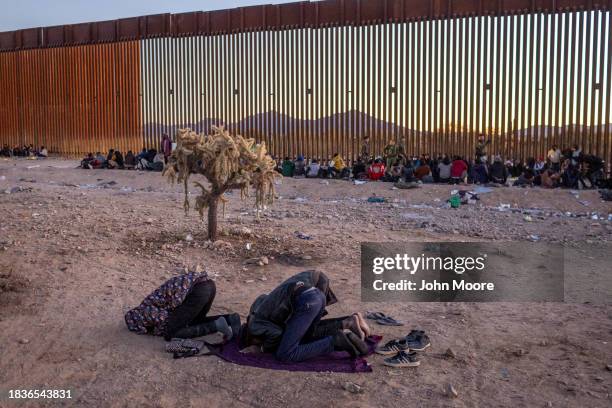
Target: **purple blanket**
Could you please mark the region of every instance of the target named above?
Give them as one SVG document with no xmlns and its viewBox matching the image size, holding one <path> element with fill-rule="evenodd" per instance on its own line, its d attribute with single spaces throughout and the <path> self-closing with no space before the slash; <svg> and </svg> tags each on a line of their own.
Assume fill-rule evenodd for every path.
<svg viewBox="0 0 612 408">
<path fill-rule="evenodd" d="M 341 372 L 348 373 L 371 372 L 372 369 L 364 357 L 353 358 L 346 352 L 336 352 L 301 362 L 283 362 L 276 360 L 272 354 L 268 353 L 241 353 L 238 346 L 238 340 L 236 339 L 220 347 L 211 348 L 211 352 L 226 361 L 241 365 L 278 370 L 317 372 Z M 366 339 L 369 349 L 368 355 L 372 354 L 376 346 L 383 337 L 373 335 Z"/>
</svg>

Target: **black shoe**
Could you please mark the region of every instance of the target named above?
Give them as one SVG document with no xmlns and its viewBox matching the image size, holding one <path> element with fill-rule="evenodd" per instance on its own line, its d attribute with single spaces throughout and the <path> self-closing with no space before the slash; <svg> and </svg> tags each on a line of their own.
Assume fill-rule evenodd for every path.
<svg viewBox="0 0 612 408">
<path fill-rule="evenodd" d="M 404 339 L 407 346 L 409 350 L 416 351 L 422 351 L 428 348 L 431 344 L 428 336 L 421 331 L 413 331 Z"/>
<path fill-rule="evenodd" d="M 416 352 L 412 352 L 400 351 L 394 357 L 388 358 L 384 360 L 384 365 L 392 367 L 416 367 L 420 365 L 420 361 L 418 359 Z"/>
<path fill-rule="evenodd" d="M 425 333 L 425 331 L 421 330 L 411 330 L 407 336 L 404 337 L 408 340 L 410 340 L 409 341 L 417 338 L 417 336 L 426 334 Z"/>
<path fill-rule="evenodd" d="M 353 343 L 346 334 L 340 331 L 336 333 L 333 337 L 333 346 L 335 351 L 345 351 L 349 353 L 351 357 L 355 357 L 359 355 L 359 351 Z"/>
<path fill-rule="evenodd" d="M 382 346 L 377 347 L 375 351 L 378 354 L 385 355 L 389 355 L 397 353 L 401 351 L 408 351 L 409 347 L 405 338 L 401 339 L 392 340 L 386 343 Z"/>
</svg>

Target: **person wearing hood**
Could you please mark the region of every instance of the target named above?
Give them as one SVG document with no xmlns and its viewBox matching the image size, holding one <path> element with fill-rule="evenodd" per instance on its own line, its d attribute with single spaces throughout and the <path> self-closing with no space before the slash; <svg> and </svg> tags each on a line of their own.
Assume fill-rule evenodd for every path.
<svg viewBox="0 0 612 408">
<path fill-rule="evenodd" d="M 367 354 L 367 346 L 363 340 L 371 331 L 359 313 L 350 316 L 333 319 L 320 320 L 327 314 L 325 308 L 337 302 L 328 278 L 322 271 L 308 270 L 290 277 L 268 294 L 260 295 L 251 306 L 247 322 L 241 331 L 241 348 L 253 345 L 260 346 L 263 352 L 272 352 L 278 360 L 297 362 L 338 351 L 346 351 L 354 356 Z M 343 330 L 350 330 L 346 334 Z"/>
<path fill-rule="evenodd" d="M 439 175 L 439 182 L 442 183 L 449 183 L 451 178 L 451 163 L 450 159 L 446 154 L 443 159 L 437 164 Z"/>
<path fill-rule="evenodd" d="M 294 163 L 294 176 L 300 176 L 300 177 L 305 175 L 305 161 L 303 156 L 299 155 L 297 159 Z"/>
<path fill-rule="evenodd" d="M 504 164 L 500 156 L 496 155 L 493 162 L 490 167 L 490 177 L 492 182 L 500 184 L 506 184 L 508 176 L 508 169 Z"/>
<path fill-rule="evenodd" d="M 128 311 L 124 317 L 128 329 L 138 334 L 150 334 L 164 337 L 168 342 L 173 338 L 194 338 L 217 332 L 222 333 L 226 342 L 240 331 L 240 320 L 239 315 L 235 313 L 210 317 L 209 313 L 216 294 L 215 282 L 205 272 L 191 271 L 190 272 L 172 277 L 151 293 L 136 307 Z"/>
<path fill-rule="evenodd" d="M 282 170 L 282 173 L 283 177 L 293 177 L 294 173 L 295 167 L 294 161 L 289 158 L 290 157 L 285 157 L 284 161 L 283 161 L 281 166 Z"/>
</svg>

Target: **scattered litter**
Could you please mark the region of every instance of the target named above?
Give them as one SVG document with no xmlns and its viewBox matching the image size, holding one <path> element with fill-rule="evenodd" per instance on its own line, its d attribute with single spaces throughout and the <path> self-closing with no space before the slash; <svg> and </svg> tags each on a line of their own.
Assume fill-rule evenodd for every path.
<svg viewBox="0 0 612 408">
<path fill-rule="evenodd" d="M 383 203 L 385 202 L 385 198 L 384 197 L 380 197 L 372 196 L 367 199 L 367 202 L 372 203 Z"/>
<path fill-rule="evenodd" d="M 192 242 L 194 239 L 192 235 L 191 234 L 187 234 L 185 238 L 185 241 L 190 242 Z"/>
<path fill-rule="evenodd" d="M 521 348 L 517 349 L 518 350 L 513 351 L 513 355 L 518 356 L 516 357 L 521 357 L 529 353 L 525 350 Z"/>
<path fill-rule="evenodd" d="M 14 194 L 20 192 L 28 192 L 32 191 L 32 188 L 30 187 L 14 186 L 13 188 L 7 189 L 3 191 L 5 194 Z"/>
<path fill-rule="evenodd" d="M 450 384 L 447 384 L 446 391 L 447 395 L 452 398 L 456 398 L 458 397 L 458 393 L 456 389 L 454 388 L 452 384 L 448 383 Z"/>
<path fill-rule="evenodd" d="M 585 206 L 589 206 L 590 204 L 590 202 L 585 200 L 580 200 L 578 201 L 581 205 Z"/>
<path fill-rule="evenodd" d="M 461 204 L 461 198 L 459 195 L 455 194 L 456 195 L 452 195 L 450 199 L 448 201 L 450 204 L 452 208 L 459 208 Z"/>
<path fill-rule="evenodd" d="M 246 260 L 245 263 L 245 264 L 250 265 L 255 265 L 262 266 L 267 265 L 269 264 L 269 260 L 266 256 L 262 256 L 262 257 L 251 258 Z"/>
<path fill-rule="evenodd" d="M 524 220 L 528 222 L 532 222 L 533 220 L 531 216 L 529 215 L 525 215 L 523 218 Z"/>
<path fill-rule="evenodd" d="M 296 197 L 294 200 L 294 201 L 299 202 L 307 202 L 308 200 L 306 198 L 302 197 Z"/>
<path fill-rule="evenodd" d="M 365 180 L 354 180 L 353 184 L 356 185 L 362 185 L 367 183 L 367 181 Z"/>
<path fill-rule="evenodd" d="M 508 378 L 509 376 L 509 372 L 507 368 L 503 367 L 500 371 L 503 378 Z"/>
<path fill-rule="evenodd" d="M 401 180 L 395 183 L 394 182 L 394 187 L 396 187 L 398 189 L 411 189 L 420 187 L 420 184 L 416 182 L 406 182 Z"/>
<path fill-rule="evenodd" d="M 598 220 L 599 218 L 597 214 L 593 214 L 591 217 L 592 220 Z"/>
<path fill-rule="evenodd" d="M 39 165 L 34 165 L 30 166 L 27 166 L 27 169 L 39 168 L 41 166 Z"/>
<path fill-rule="evenodd" d="M 295 234 L 297 238 L 305 240 L 311 240 L 312 238 L 312 237 L 306 234 L 299 231 L 295 231 Z"/>
<path fill-rule="evenodd" d="M 117 183 L 117 182 L 113 180 L 110 181 L 102 182 L 97 185 L 104 188 L 118 184 Z"/>
<path fill-rule="evenodd" d="M 132 193 L 136 191 L 131 187 L 125 186 L 121 188 L 120 191 L 126 193 Z"/>
<path fill-rule="evenodd" d="M 343 389 L 351 393 L 356 394 L 362 394 L 364 391 L 363 387 L 355 383 L 351 382 L 345 382 L 343 385 Z"/>
<path fill-rule="evenodd" d="M 434 218 L 430 215 L 422 215 L 415 213 L 402 213 L 401 216 L 403 218 L 413 220 L 428 220 Z"/>
<path fill-rule="evenodd" d="M 474 192 L 478 194 L 484 194 L 492 192 L 493 190 L 492 188 L 480 186 L 476 186 L 478 187 L 474 188 Z"/>
<path fill-rule="evenodd" d="M 320 183 L 321 184 L 325 185 L 329 185 L 329 181 L 325 180 L 321 180 Z"/>
<path fill-rule="evenodd" d="M 496 207 L 501 211 L 503 211 L 511 208 L 511 205 L 509 204 L 500 203 L 499 207 Z"/>
<path fill-rule="evenodd" d="M 529 239 L 534 242 L 536 242 L 540 240 L 541 238 L 537 235 L 529 235 Z"/>
<path fill-rule="evenodd" d="M 252 245 L 250 242 L 248 244 L 247 242 L 245 246 L 247 250 L 251 250 L 252 249 Z"/>
</svg>

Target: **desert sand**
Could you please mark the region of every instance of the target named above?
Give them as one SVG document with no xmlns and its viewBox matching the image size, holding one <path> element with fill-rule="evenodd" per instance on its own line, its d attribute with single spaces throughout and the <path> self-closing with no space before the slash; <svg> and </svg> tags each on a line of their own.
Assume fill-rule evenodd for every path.
<svg viewBox="0 0 612 408">
<path fill-rule="evenodd" d="M 277 187 L 278 200 L 258 220 L 251 200 L 241 201 L 239 192 L 230 194 L 224 217 L 220 218 L 221 238 L 215 245 L 206 242 L 206 225 L 195 212 L 183 214 L 181 186 L 168 184 L 159 173 L 112 170 L 80 170 L 74 160 L 49 159 L 45 160 L 0 160 L 0 382 L 4 395 L 8 389 L 71 389 L 74 397 L 70 402 L 46 401 L 19 402 L 20 406 L 143 406 L 366 407 L 429 406 L 452 407 L 609 407 L 612 381 L 612 324 L 611 287 L 609 278 L 612 235 L 611 203 L 602 201 L 596 191 L 581 191 L 503 188 L 481 195 L 481 202 L 450 209 L 443 206 L 454 186 L 430 185 L 414 190 L 394 190 L 389 182 L 358 185 L 339 180 L 284 179 Z M 379 310 L 405 321 L 406 327 L 371 326 L 387 340 L 419 327 L 428 331 L 433 346 L 423 354 L 420 368 L 394 369 L 382 366 L 382 356 L 371 356 L 372 374 L 294 373 L 236 366 L 213 357 L 174 360 L 164 350 L 164 339 L 128 332 L 122 315 L 167 278 L 199 263 L 216 279 L 218 291 L 212 313 L 238 312 L 244 319 L 253 300 L 290 275 L 313 267 L 328 273 L 340 302 L 328 309 L 332 317 L 355 311 Z M 566 303 L 362 303 L 360 296 L 360 242 L 441 241 L 487 241 L 491 240 L 534 241 L 566 245 Z M 355 395 L 342 388 L 348 380 L 361 386 L 365 392 Z M 269 265 L 245 265 L 247 258 L 268 256 Z M 373 194 L 387 198 L 385 203 L 365 202 Z M 457 391 L 457 398 L 446 393 L 448 383 Z M 313 237 L 309 240 L 299 239 L 296 231 Z M 0 406 L 18 406 L 4 399 Z M 455 357 L 445 355 L 450 347 Z"/>
</svg>

